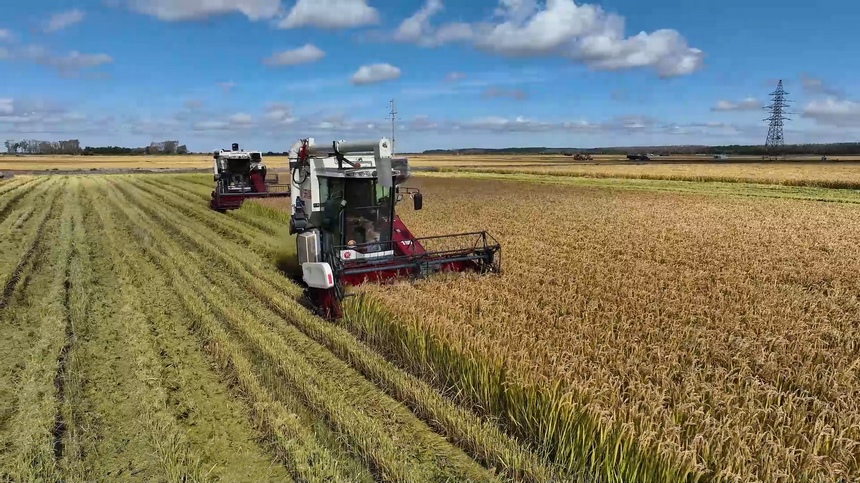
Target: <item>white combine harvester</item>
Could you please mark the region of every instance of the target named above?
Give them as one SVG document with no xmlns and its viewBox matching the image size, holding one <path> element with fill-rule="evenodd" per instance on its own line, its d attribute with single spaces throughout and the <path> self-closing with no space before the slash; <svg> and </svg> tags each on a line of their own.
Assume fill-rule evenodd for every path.
<svg viewBox="0 0 860 483">
<path fill-rule="evenodd" d="M 392 158 L 390 141 L 384 137 L 378 141 L 356 142 L 336 141 L 329 144 L 317 144 L 310 138 L 297 141 L 289 152 L 291 176 L 291 205 L 290 234 L 297 234 L 297 258 L 311 299 L 323 316 L 337 318 L 342 315 L 340 303 L 344 295 L 344 286 L 361 284 L 370 281 L 384 281 L 406 276 L 419 276 L 438 271 L 476 271 L 482 273 L 500 271 L 500 246 L 486 231 L 419 238 L 415 238 L 395 212 L 395 205 L 406 195 L 412 198 L 416 211 L 422 208 L 422 194 L 416 189 L 399 186 L 410 176 L 407 158 Z"/>
</svg>

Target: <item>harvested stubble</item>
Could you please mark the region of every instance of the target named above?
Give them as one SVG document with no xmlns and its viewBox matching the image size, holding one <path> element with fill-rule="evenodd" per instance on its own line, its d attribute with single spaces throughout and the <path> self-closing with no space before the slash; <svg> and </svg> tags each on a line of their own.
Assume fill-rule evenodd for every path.
<svg viewBox="0 0 860 483">
<path fill-rule="evenodd" d="M 7 287 L 0 313 L 5 328 L 0 355 L 0 480 L 23 481 L 161 480 L 170 481 L 446 481 L 558 481 L 548 464 L 488 423 L 454 405 L 426 384 L 398 369 L 345 331 L 312 315 L 295 300 L 302 294 L 271 262 L 282 227 L 282 213 L 253 205 L 224 215 L 209 211 L 201 177 L 144 176 L 19 178 L 0 187 L 0 272 Z"/>
<path fill-rule="evenodd" d="M 402 212 L 413 232 L 426 235 L 486 228 L 503 243 L 504 273 L 501 277 L 441 277 L 428 282 L 362 289 L 370 297 L 353 306 L 349 324 L 369 341 L 416 371 L 434 374 L 501 416 L 517 431 L 526 433 L 558 455 L 577 457 L 575 449 L 596 449 L 576 434 L 559 435 L 556 424 L 563 422 L 537 408 L 562 408 L 565 400 L 590 414 L 567 428 L 595 433 L 620 427 L 642 450 L 641 454 L 607 446 L 573 464 L 592 468 L 625 458 L 636 465 L 656 454 L 698 469 L 707 480 L 752 482 L 851 481 L 860 477 L 860 368 L 857 363 L 860 256 L 856 250 L 860 213 L 856 206 L 794 201 L 647 193 L 561 187 L 498 181 L 426 178 L 415 183 L 429 194 L 424 212 Z M 504 405 L 524 395 L 508 388 L 514 386 L 556 388 L 527 395 L 518 408 Z M 626 469 L 617 465 L 596 470 L 610 479 Z M 651 480 L 654 475 L 640 473 L 637 481 Z"/>
</svg>

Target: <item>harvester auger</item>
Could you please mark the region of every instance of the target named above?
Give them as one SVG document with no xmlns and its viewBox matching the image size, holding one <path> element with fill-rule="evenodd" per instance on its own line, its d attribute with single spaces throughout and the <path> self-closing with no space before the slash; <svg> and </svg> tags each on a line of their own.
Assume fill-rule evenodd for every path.
<svg viewBox="0 0 860 483">
<path fill-rule="evenodd" d="M 239 208 L 245 199 L 273 197 L 290 197 L 289 185 L 280 184 L 267 177 L 267 168 L 262 160 L 262 153 L 258 151 L 240 151 L 238 143 L 233 143 L 231 150 L 213 150 L 214 166 L 214 180 L 216 184 L 211 196 L 210 207 L 214 210 L 221 212 Z"/>
<path fill-rule="evenodd" d="M 311 138 L 297 141 L 290 150 L 291 191 L 295 196 L 291 198 L 290 234 L 296 234 L 297 256 L 309 297 L 319 314 L 331 320 L 342 317 L 341 302 L 345 296 L 345 286 L 372 282 L 383 282 L 401 278 L 419 278 L 431 273 L 447 271 L 489 273 L 500 273 L 501 256 L 499 243 L 485 231 L 415 238 L 395 212 L 395 205 L 407 196 L 413 200 L 414 209 L 422 210 L 423 198 L 419 190 L 400 186 L 410 175 L 408 160 L 404 158 L 392 158 L 390 142 L 385 138 L 377 141 L 359 142 L 336 141 L 330 144 L 318 145 Z"/>
</svg>

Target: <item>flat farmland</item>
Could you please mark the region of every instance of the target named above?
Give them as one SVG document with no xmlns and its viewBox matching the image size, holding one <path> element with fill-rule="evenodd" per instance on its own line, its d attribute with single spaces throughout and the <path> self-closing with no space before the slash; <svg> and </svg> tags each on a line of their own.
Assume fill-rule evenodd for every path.
<svg viewBox="0 0 860 483">
<path fill-rule="evenodd" d="M 732 182 L 851 189 L 860 189 L 860 162 L 848 161 L 826 163 L 790 162 L 748 163 L 663 163 L 659 162 L 614 164 L 605 163 L 579 164 L 545 164 L 541 166 L 508 165 L 508 166 L 496 165 L 491 166 L 477 165 L 454 167 L 439 166 L 443 170 L 505 174 L 547 175 L 552 176 L 583 177 L 708 182 Z"/>
<path fill-rule="evenodd" d="M 463 177 L 418 177 L 412 181 L 425 193 L 425 210 L 413 213 L 407 206 L 400 212 L 415 234 L 431 235 L 488 229 L 502 244 L 503 275 L 483 277 L 459 275 L 418 282 L 362 287 L 347 322 L 355 332 L 416 372 L 456 386 L 467 403 L 495 415 L 529 439 L 543 442 L 572 467 L 594 467 L 594 462 L 579 460 L 585 453 L 600 462 L 600 452 L 613 451 L 625 462 L 645 467 L 658 455 L 703 477 L 705 481 L 783 482 L 804 481 L 855 481 L 860 475 L 860 368 L 858 364 L 860 257 L 855 247 L 860 239 L 860 194 L 847 190 L 838 204 L 803 199 L 827 199 L 828 189 L 756 188 L 733 182 L 716 192 L 712 183 L 684 183 L 701 191 L 672 192 L 671 183 L 643 182 L 629 188 L 526 183 L 519 179 L 473 179 Z M 570 441 L 569 434 L 589 434 L 594 438 Z"/>
<path fill-rule="evenodd" d="M 505 405 L 494 402 L 503 384 L 519 383 L 534 388 L 556 388 L 530 400 L 535 408 L 508 416 L 509 423 L 526 427 L 547 408 L 588 408 L 576 430 L 613 433 L 610 442 L 630 441 L 647 448 L 643 454 L 664 455 L 719 481 L 854 481 L 860 477 L 860 330 L 858 326 L 860 275 L 860 205 L 807 201 L 556 186 L 497 180 L 439 177 L 414 179 L 424 194 L 425 210 L 416 213 L 405 207 L 401 212 L 412 232 L 429 235 L 486 229 L 502 243 L 502 276 L 449 276 L 412 284 L 360 288 L 367 297 L 355 305 L 354 329 L 397 353 L 405 365 L 412 359 L 439 368 L 434 375 L 471 387 L 473 403 L 502 412 Z M 430 355 L 400 327 L 410 328 L 487 364 L 466 381 Z M 533 428 L 552 440 L 550 424 Z M 599 442 L 576 449 L 601 450 Z"/>
<path fill-rule="evenodd" d="M 737 182 L 854 189 L 860 189 L 860 156 L 844 156 L 834 161 L 823 163 L 810 156 L 800 157 L 790 161 L 762 162 L 756 157 L 733 157 L 731 162 L 715 162 L 704 156 L 674 156 L 647 162 L 631 162 L 623 156 L 596 155 L 593 161 L 574 161 L 571 157 L 560 155 L 418 155 L 407 155 L 412 166 L 420 170 L 460 171 L 507 174 L 546 175 L 550 176 L 716 182 Z M 205 154 L 174 156 L 0 156 L 0 172 L 84 171 L 93 173 L 104 172 L 162 171 L 199 171 L 212 169 L 212 156 Z M 288 159 L 282 155 L 263 158 L 270 170 L 283 171 L 288 170 Z"/>
<path fill-rule="evenodd" d="M 209 174 L 181 174 L 17 176 L 0 182 L 0 318 L 5 326 L 0 356 L 0 479 L 15 481 L 436 481 L 621 482 L 845 482 L 860 479 L 860 382 L 858 318 L 860 193 L 855 190 L 757 184 L 461 172 L 420 173 L 406 184 L 422 188 L 426 206 L 416 213 L 404 201 L 399 211 L 417 237 L 486 229 L 502 243 L 502 275 L 438 275 L 419 282 L 356 288 L 341 322 L 324 322 L 304 307 L 301 289 L 276 268 L 281 259 L 295 257 L 284 199 L 246 203 L 241 209 L 220 215 L 206 208 L 212 183 Z"/>
<path fill-rule="evenodd" d="M 4 336 L 0 341 L 0 481 L 123 481 L 480 482 L 569 480 L 528 448 L 499 430 L 495 425 L 458 406 L 428 384 L 395 367 L 342 328 L 315 317 L 301 305 L 301 290 L 275 268 L 274 258 L 285 237 L 282 214 L 250 205 L 225 215 L 208 210 L 209 176 L 124 175 L 120 176 L 55 176 L 22 176 L 0 181 L 0 310 Z"/>
</svg>

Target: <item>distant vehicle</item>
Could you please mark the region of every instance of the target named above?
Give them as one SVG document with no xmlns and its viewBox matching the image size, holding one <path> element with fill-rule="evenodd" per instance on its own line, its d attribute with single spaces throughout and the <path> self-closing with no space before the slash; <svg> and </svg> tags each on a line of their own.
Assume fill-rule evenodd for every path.
<svg viewBox="0 0 860 483">
<path fill-rule="evenodd" d="M 717 160 L 724 160 L 728 159 L 728 155 L 724 154 L 716 154 L 718 155 L 714 155 L 714 159 Z"/>
<path fill-rule="evenodd" d="M 629 160 L 640 161 L 649 161 L 650 159 L 651 158 L 647 155 L 641 154 L 628 154 L 627 157 Z"/>
</svg>

